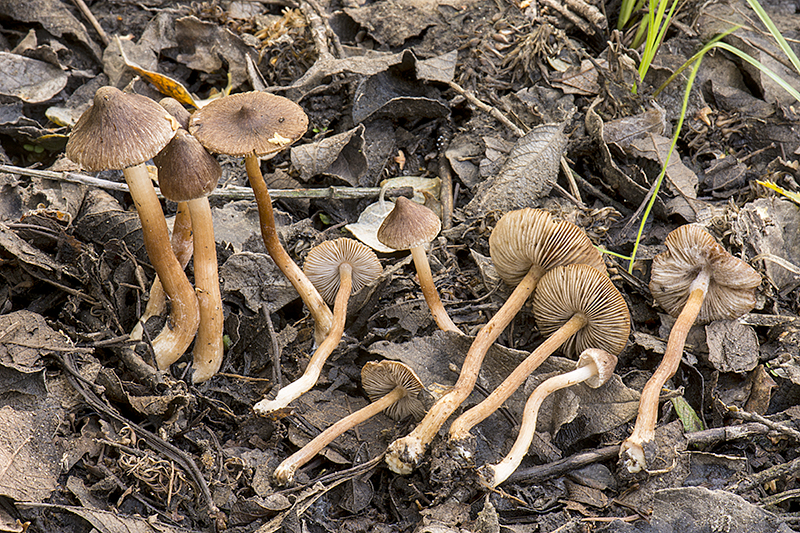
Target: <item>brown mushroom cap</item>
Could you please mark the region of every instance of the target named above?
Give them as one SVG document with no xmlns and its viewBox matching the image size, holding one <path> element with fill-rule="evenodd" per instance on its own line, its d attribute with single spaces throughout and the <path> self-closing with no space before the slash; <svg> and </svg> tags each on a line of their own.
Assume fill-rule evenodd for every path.
<svg viewBox="0 0 800 533">
<path fill-rule="evenodd" d="M 188 131 L 189 126 L 188 126 L 191 115 L 188 110 L 186 110 L 182 104 L 175 99 L 170 97 L 166 97 L 159 101 L 159 104 L 171 115 L 176 119 L 180 126 L 182 128 Z"/>
<path fill-rule="evenodd" d="M 563 344 L 564 352 L 570 355 L 578 353 L 587 348 L 601 348 L 614 354 L 620 353 L 625 346 L 630 332 L 630 316 L 625 300 L 607 276 L 590 266 L 581 264 L 573 264 L 550 269 L 540 280 L 532 301 L 532 308 L 538 328 L 544 336 L 549 336 L 569 320 L 574 314 L 582 314 L 587 320 L 587 324 Z"/>
<path fill-rule="evenodd" d="M 254 155 L 261 156 L 271 154 L 282 150 L 300 138 L 305 132 L 308 126 L 308 117 L 300 106 L 286 98 L 263 92 L 254 91 L 232 95 L 214 100 L 192 114 L 189 130 L 211 152 L 237 156 Z"/>
<path fill-rule="evenodd" d="M 352 270 L 352 294 L 356 292 L 376 279 L 382 273 L 382 267 L 375 253 L 368 247 L 355 240 L 346 238 L 340 238 L 335 240 L 323 242 L 309 251 L 304 266 L 304 271 L 307 277 L 317 289 L 326 302 L 333 303 L 340 285 L 339 266 L 344 263 L 349 263 Z"/>
<path fill-rule="evenodd" d="M 140 95 L 124 93 L 115 87 L 105 86 L 97 90 L 92 105 L 79 119 L 72 131 L 66 147 L 66 156 L 89 171 L 120 169 L 136 166 L 149 160 L 165 147 L 178 129 L 178 125 L 174 118 L 153 100 Z"/>
<path fill-rule="evenodd" d="M 516 286 L 532 268 L 538 268 L 543 273 L 557 266 L 577 263 L 590 265 L 605 275 L 606 271 L 602 256 L 582 230 L 573 224 L 565 221 L 554 223 L 549 213 L 538 209 L 527 208 L 507 213 L 499 220 L 490 237 L 490 254 L 499 276 L 510 286 Z"/>
<path fill-rule="evenodd" d="M 750 311 L 755 305 L 754 289 L 761 284 L 761 276 L 745 262 L 732 256 L 706 231 L 695 225 L 684 225 L 671 232 L 665 240 L 667 251 L 656 256 L 653 260 L 650 287 L 651 294 L 670 315 L 678 317 L 689 296 L 692 283 L 701 269 L 707 269 L 710 277 L 707 292 L 695 323 L 705 323 L 715 320 L 736 318 Z"/>
<path fill-rule="evenodd" d="M 441 230 L 441 222 L 438 216 L 431 210 L 423 205 L 403 197 L 398 197 L 392 210 L 383 221 L 377 233 L 378 240 L 385 245 L 396 250 L 406 250 L 427 244 L 433 241 Z"/>
<path fill-rule="evenodd" d="M 614 355 L 604 350 L 595 348 L 590 348 L 582 351 L 580 355 L 576 366 L 579 367 L 587 365 L 592 361 L 597 369 L 597 374 L 583 382 L 591 388 L 597 388 L 601 386 L 611 378 L 617 363 L 617 357 Z"/>
<path fill-rule="evenodd" d="M 379 362 L 369 361 L 362 369 L 362 386 L 372 402 L 386 395 L 399 385 L 406 389 L 406 395 L 385 410 L 386 415 L 398 421 L 412 414 L 418 420 L 424 416 L 425 408 L 418 396 L 424 387 L 420 379 L 412 369 L 403 363 L 392 361 L 383 361 Z"/>
<path fill-rule="evenodd" d="M 217 185 L 222 173 L 220 165 L 197 140 L 181 127 L 167 146 L 153 158 L 159 173 L 159 185 L 162 193 L 166 198 L 178 202 L 187 201 L 207 196 Z"/>
</svg>

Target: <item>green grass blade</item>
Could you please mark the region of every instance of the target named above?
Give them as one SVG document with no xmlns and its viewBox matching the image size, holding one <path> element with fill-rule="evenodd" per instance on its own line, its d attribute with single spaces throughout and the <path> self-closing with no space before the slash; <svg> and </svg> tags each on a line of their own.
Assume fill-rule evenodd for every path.
<svg viewBox="0 0 800 533">
<path fill-rule="evenodd" d="M 760 70 L 762 72 L 767 75 L 794 98 L 800 102 L 800 93 L 779 76 L 776 73 L 748 54 L 739 49 L 728 44 L 719 42 L 713 46 L 730 52 L 744 60 Z"/>
<path fill-rule="evenodd" d="M 772 36 L 778 43 L 783 52 L 792 64 L 795 70 L 800 74 L 800 61 L 787 42 L 766 12 L 757 0 L 746 0 L 750 6 L 767 28 Z"/>
</svg>

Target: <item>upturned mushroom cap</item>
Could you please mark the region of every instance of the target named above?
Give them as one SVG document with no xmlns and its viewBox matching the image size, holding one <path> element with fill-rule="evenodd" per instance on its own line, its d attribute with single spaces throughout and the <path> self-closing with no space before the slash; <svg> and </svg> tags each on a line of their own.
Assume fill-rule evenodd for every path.
<svg viewBox="0 0 800 533">
<path fill-rule="evenodd" d="M 567 221 L 553 222 L 550 213 L 538 209 L 526 208 L 507 213 L 499 220 L 490 237 L 490 254 L 498 274 L 509 286 L 516 286 L 532 268 L 538 268 L 543 273 L 557 266 L 571 264 L 588 264 L 605 275 L 606 269 L 601 255 L 581 229 Z"/>
<path fill-rule="evenodd" d="M 406 250 L 427 244 L 433 241 L 441 230 L 441 221 L 433 211 L 423 205 L 403 197 L 398 197 L 392 210 L 383 221 L 377 233 L 378 240 L 385 245 L 396 250 Z"/>
<path fill-rule="evenodd" d="M 159 185 L 162 193 L 166 198 L 178 202 L 188 201 L 206 196 L 216 187 L 222 173 L 220 165 L 197 140 L 181 127 L 167 146 L 153 158 L 159 172 Z"/>
<path fill-rule="evenodd" d="M 124 93 L 115 87 L 105 86 L 97 90 L 91 107 L 85 111 L 73 128 L 66 149 L 67 157 L 89 171 L 116 170 L 136 166 L 149 160 L 165 147 L 172 138 L 179 126 L 175 119 L 162 107 L 152 100 L 140 95 Z"/>
<path fill-rule="evenodd" d="M 211 152 L 236 156 L 255 155 L 262 156 L 274 153 L 282 150 L 303 136 L 308 126 L 308 117 L 300 106 L 286 98 L 263 92 L 254 91 L 227 96 L 214 100 L 192 114 L 189 130 Z"/>
<path fill-rule="evenodd" d="M 570 355 L 578 353 L 587 348 L 601 348 L 614 354 L 620 353 L 625 346 L 630 332 L 630 316 L 625 300 L 607 276 L 590 266 L 581 264 L 572 264 L 551 269 L 540 280 L 532 301 L 532 308 L 538 328 L 544 336 L 549 336 L 569 320 L 574 314 L 584 314 L 587 324 L 563 344 L 563 350 Z"/>
<path fill-rule="evenodd" d="M 369 361 L 362 369 L 362 385 L 369 398 L 373 402 L 386 395 L 399 385 L 406 389 L 406 395 L 384 411 L 388 416 L 398 421 L 412 414 L 416 420 L 421 419 L 426 412 L 423 403 L 418 396 L 425 386 L 415 372 L 405 364 L 394 361 L 383 361 L 379 362 Z"/>
<path fill-rule="evenodd" d="M 176 119 L 180 127 L 188 131 L 189 127 L 189 122 L 191 115 L 184 107 L 182 104 L 175 99 L 170 97 L 166 97 L 159 101 L 159 104 L 171 115 Z"/>
<path fill-rule="evenodd" d="M 339 266 L 344 263 L 349 263 L 352 270 L 352 294 L 356 292 L 376 279 L 382 273 L 382 267 L 375 253 L 368 247 L 355 240 L 346 238 L 340 238 L 332 241 L 326 241 L 310 250 L 304 265 L 304 272 L 326 302 L 333 303 L 340 285 Z"/>
<path fill-rule="evenodd" d="M 597 375 L 587 379 L 584 383 L 592 388 L 597 388 L 601 386 L 611 378 L 617 363 L 617 357 L 614 355 L 602 349 L 590 348 L 584 350 L 580 355 L 576 366 L 579 367 L 587 365 L 593 362 L 597 369 Z"/>
<path fill-rule="evenodd" d="M 754 289 L 761 284 L 761 276 L 745 262 L 732 256 L 706 231 L 695 225 L 684 225 L 671 232 L 664 241 L 668 250 L 653 258 L 650 288 L 653 297 L 670 315 L 678 317 L 689 296 L 692 283 L 701 269 L 707 269 L 710 277 L 708 289 L 695 323 L 705 323 L 715 320 L 736 318 L 750 311 L 755 305 Z"/>
</svg>

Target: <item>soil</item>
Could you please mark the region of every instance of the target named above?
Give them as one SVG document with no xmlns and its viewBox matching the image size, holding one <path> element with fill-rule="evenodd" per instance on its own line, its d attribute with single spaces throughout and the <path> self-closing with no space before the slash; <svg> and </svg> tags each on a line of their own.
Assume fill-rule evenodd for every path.
<svg viewBox="0 0 800 533">
<path fill-rule="evenodd" d="M 762 72 L 721 49 L 707 53 L 685 100 L 688 68 L 662 89 L 662 84 L 715 34 L 742 23 L 725 41 L 759 59 L 797 88 L 800 77 L 744 1 L 682 4 L 643 80 L 637 71 L 644 49 L 634 47 L 637 25 L 617 31 L 618 3 L 415 0 L 104 1 L 33 0 L 0 3 L 0 117 L 0 531 L 471 532 L 800 531 L 797 497 L 800 381 L 800 231 L 797 101 Z M 375 248 L 384 272 L 349 299 L 345 332 L 311 391 L 270 416 L 256 416 L 252 406 L 301 376 L 316 346 L 314 318 L 267 253 L 242 158 L 219 155 L 223 178 L 211 196 L 224 315 L 225 357 L 218 375 L 192 385 L 192 349 L 166 371 L 155 371 L 150 341 L 165 326 L 166 314 L 148 320 L 142 342 L 128 336 L 147 304 L 155 275 L 143 243 L 141 225 L 119 170 L 90 174 L 64 156 L 71 128 L 104 84 L 159 100 L 172 95 L 190 110 L 227 92 L 266 91 L 298 102 L 310 119 L 307 131 L 293 146 L 260 163 L 273 197 L 279 236 L 292 259 L 302 266 L 311 248 L 327 240 L 356 236 Z M 597 389 L 577 385 L 544 401 L 529 453 L 516 473 L 496 490 L 483 485 L 478 468 L 501 460 L 516 436 L 526 397 L 547 377 L 572 369 L 577 354 L 565 350 L 548 359 L 499 410 L 474 429 L 468 461 L 447 445 L 446 424 L 411 475 L 394 474 L 384 460 L 386 447 L 416 427 L 413 416 L 396 421 L 381 413 L 340 437 L 298 471 L 291 486 L 280 486 L 272 475 L 278 465 L 327 427 L 370 402 L 361 385 L 361 369 L 368 361 L 397 360 L 413 367 L 426 387 L 421 398 L 428 407 L 454 384 L 473 338 L 512 293 L 494 268 L 488 238 L 504 213 L 524 208 L 539 208 L 582 228 L 602 254 L 610 278 L 630 310 L 631 333 L 610 382 Z M 741 317 L 692 327 L 678 371 L 662 391 L 658 425 L 646 472 L 631 475 L 619 460 L 619 446 L 634 427 L 640 392 L 662 356 L 674 321 L 649 292 L 650 268 L 670 232 L 685 224 L 697 224 L 761 275 L 753 309 Z M 375 202 L 386 179 L 389 197 L 416 195 L 442 219 L 442 229 L 428 251 L 436 287 L 459 333 L 439 331 L 426 305 L 410 255 L 381 248 L 374 237 L 383 207 Z M 457 414 L 483 400 L 544 338 L 527 303 L 488 352 L 474 390 Z M 795 49 L 800 25 L 793 7 L 775 2 L 763 6 Z M 170 228 L 178 206 L 161 199 Z M 641 233 L 642 212 L 655 190 L 652 210 Z"/>
</svg>

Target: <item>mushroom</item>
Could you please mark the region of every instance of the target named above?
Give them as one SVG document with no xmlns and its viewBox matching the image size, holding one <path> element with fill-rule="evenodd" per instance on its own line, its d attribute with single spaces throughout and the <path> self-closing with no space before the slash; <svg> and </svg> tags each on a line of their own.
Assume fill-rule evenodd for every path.
<svg viewBox="0 0 800 533">
<path fill-rule="evenodd" d="M 617 357 L 601 349 L 591 348 L 585 350 L 580 354 L 575 370 L 549 378 L 536 387 L 526 403 L 518 436 L 509 453 L 498 464 L 482 466 L 479 470 L 479 474 L 487 484 L 493 488 L 501 484 L 517 469 L 528 450 L 533 439 L 536 428 L 538 412 L 545 398 L 556 391 L 583 382 L 590 387 L 597 388 L 603 385 L 612 375 L 617 362 Z"/>
<path fill-rule="evenodd" d="M 732 256 L 707 232 L 695 225 L 684 225 L 671 232 L 664 241 L 668 250 L 653 258 L 650 291 L 657 302 L 671 315 L 677 317 L 671 331 L 662 361 L 643 389 L 634 431 L 621 445 L 620 456 L 629 472 L 636 473 L 646 468 L 645 446 L 653 441 L 657 419 L 659 394 L 666 381 L 675 374 L 680 363 L 686 338 L 692 325 L 723 319 L 735 319 L 750 311 L 755 305 L 754 289 L 761 283 L 761 276 L 745 262 Z"/>
<path fill-rule="evenodd" d="M 199 321 L 198 303 L 195 293 L 171 247 L 166 222 L 152 182 L 144 163 L 163 149 L 172 138 L 179 126 L 175 119 L 155 102 L 143 96 L 125 93 L 113 87 L 102 87 L 96 92 L 92 106 L 81 116 L 73 129 L 66 147 L 66 156 L 90 171 L 122 169 L 142 224 L 144 244 L 152 264 L 171 303 L 169 322 L 152 342 L 155 357 L 170 360 L 181 356 L 193 340 Z"/>
<path fill-rule="evenodd" d="M 602 257 L 582 230 L 565 220 L 554 224 L 548 212 L 527 208 L 507 213 L 499 220 L 490 237 L 490 253 L 498 273 L 508 285 L 517 285 L 504 305 L 478 333 L 467 354 L 457 381 L 453 388 L 439 398 L 419 425 L 408 435 L 393 442 L 387 451 L 386 462 L 395 473 L 409 474 L 416 465 L 440 428 L 471 392 L 474 386 L 484 357 L 491 345 L 510 322 L 536 287 L 539 280 L 546 271 L 557 266 L 575 263 L 589 264 L 600 271 L 606 272 Z"/>
<path fill-rule="evenodd" d="M 411 368 L 402 363 L 393 361 L 369 362 L 362 368 L 362 386 L 372 403 L 336 422 L 280 464 L 273 474 L 278 483 L 283 485 L 292 483 L 295 472 L 339 436 L 382 411 L 392 419 L 401 420 L 412 414 L 418 420 L 424 415 L 424 406 L 418 395 L 424 388 L 420 379 Z"/>
<path fill-rule="evenodd" d="M 443 330 L 461 333 L 452 321 L 444 307 L 434 284 L 425 247 L 436 238 L 441 229 L 441 222 L 438 216 L 428 208 L 404 197 L 398 197 L 392 210 L 383 221 L 377 233 L 378 240 L 385 245 L 396 250 L 409 250 L 414 261 L 423 295 L 438 327 Z"/>
<path fill-rule="evenodd" d="M 186 202 L 178 202 L 173 227 L 171 239 L 171 246 L 182 268 L 185 269 L 193 254 L 193 245 L 191 219 Z M 161 315 L 167 308 L 166 296 L 160 280 L 157 274 L 151 286 L 147 304 L 143 313 L 129 335 L 130 340 L 142 340 L 145 324 L 150 318 Z M 159 101 L 160 105 L 171 115 L 176 119 L 181 128 L 187 129 L 190 116 L 189 112 L 175 99 L 168 97 Z"/>
<path fill-rule="evenodd" d="M 341 339 L 346 321 L 347 307 L 350 295 L 358 291 L 378 277 L 382 270 L 379 260 L 371 249 L 357 241 L 345 238 L 339 239 L 324 242 L 309 251 L 304 267 L 305 273 L 326 300 L 334 305 L 332 326 L 328 335 L 317 348 L 311 358 L 302 376 L 295 381 L 280 389 L 273 400 L 264 399 L 255 404 L 254 411 L 261 416 L 283 408 L 309 390 L 316 384 L 324 364 Z"/>
<path fill-rule="evenodd" d="M 223 356 L 223 316 L 212 215 L 207 195 L 216 187 L 222 173 L 220 165 L 197 140 L 181 127 L 173 139 L 154 159 L 159 172 L 159 181 L 162 194 L 167 198 L 177 202 L 186 202 L 190 211 L 194 249 L 194 274 L 200 317 L 199 326 L 193 352 L 193 365 L 192 382 L 197 383 L 205 382 L 219 370 Z M 156 358 L 160 369 L 166 368 L 175 361 Z"/>
<path fill-rule="evenodd" d="M 539 346 L 493 391 L 484 400 L 461 415 L 454 421 L 449 430 L 450 444 L 465 457 L 471 455 L 465 444 L 469 440 L 471 428 L 497 410 L 544 360 L 563 344 L 566 353 L 571 355 L 589 348 L 598 348 L 616 355 L 624 349 L 630 332 L 630 316 L 625 300 L 607 276 L 588 265 L 574 264 L 554 268 L 543 275 L 532 300 L 532 309 L 540 330 L 548 338 Z"/>
<path fill-rule="evenodd" d="M 333 318 L 330 310 L 313 285 L 284 249 L 278 237 L 270 195 L 260 168 L 259 157 L 274 154 L 284 149 L 301 137 L 307 129 L 308 118 L 300 106 L 288 99 L 264 92 L 255 91 L 226 96 L 212 101 L 191 115 L 189 130 L 210 152 L 244 157 L 247 174 L 258 206 L 262 238 L 269 254 L 298 292 L 315 320 L 315 337 L 318 342 L 327 335 L 331 328 Z"/>
</svg>

